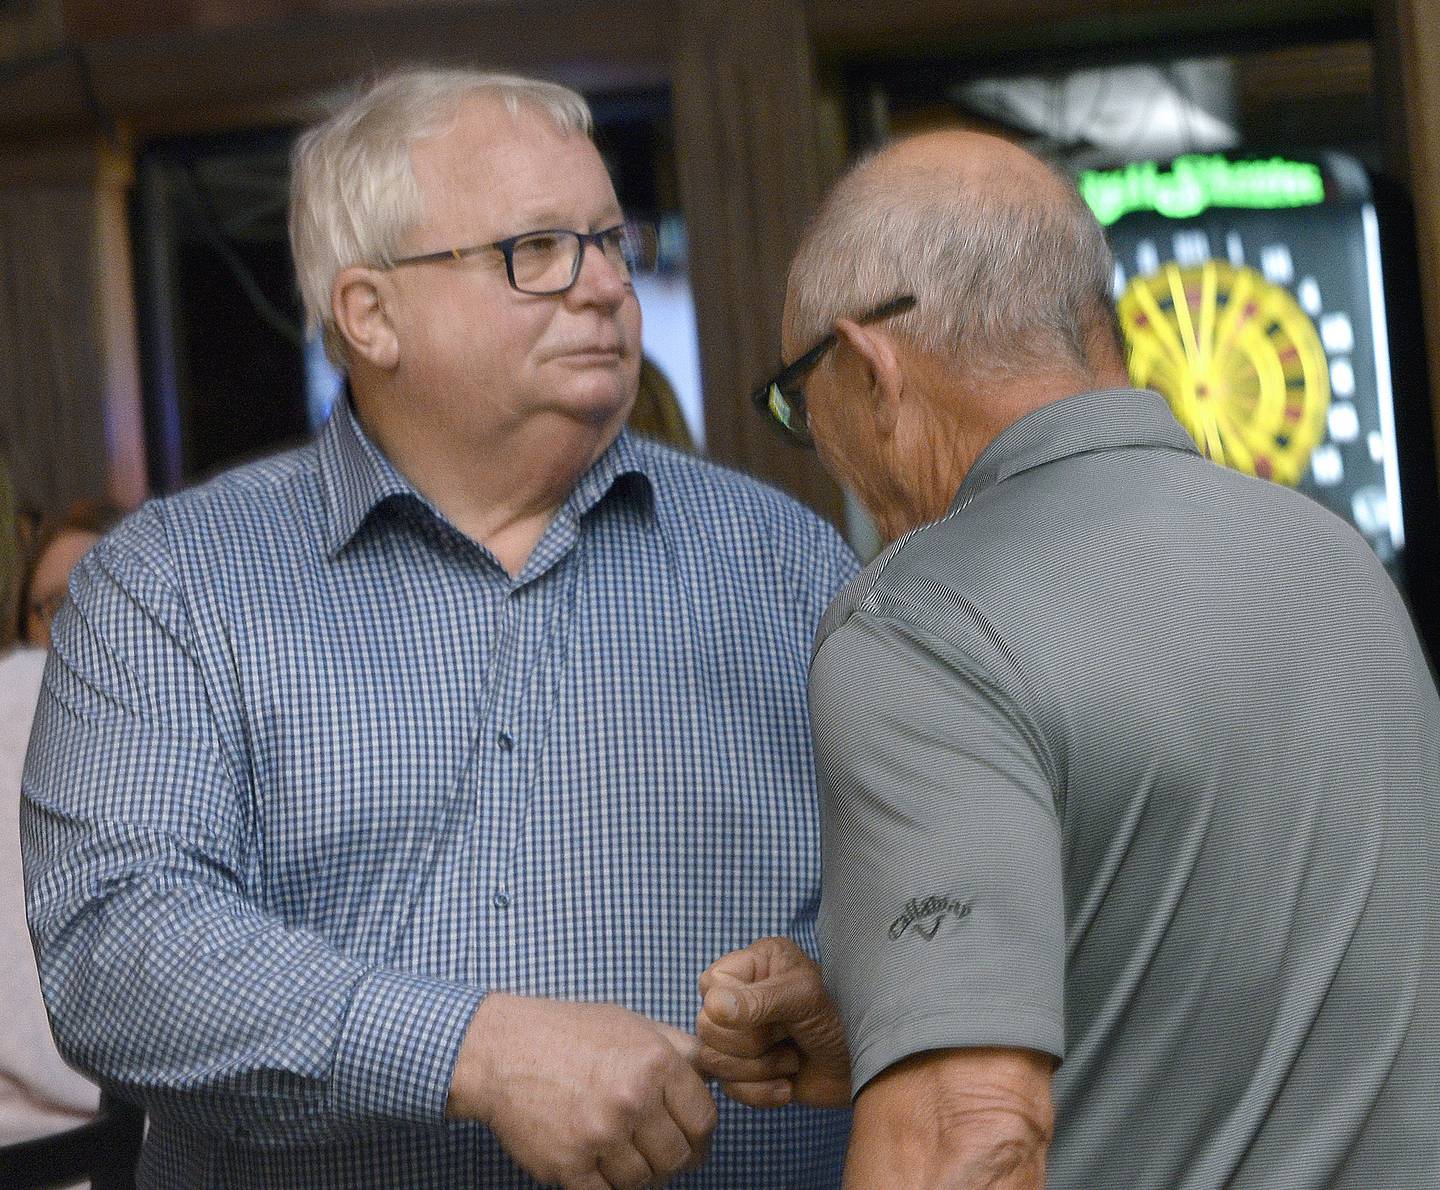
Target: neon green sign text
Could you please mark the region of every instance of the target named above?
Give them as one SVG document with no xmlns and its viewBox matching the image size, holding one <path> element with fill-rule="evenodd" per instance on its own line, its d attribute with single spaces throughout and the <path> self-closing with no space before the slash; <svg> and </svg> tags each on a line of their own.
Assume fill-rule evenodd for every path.
<svg viewBox="0 0 1440 1190">
<path fill-rule="evenodd" d="M 1136 211 L 1154 211 L 1171 218 L 1190 217 L 1212 207 L 1271 209 L 1317 205 L 1325 198 L 1320 166 L 1278 158 L 1233 162 L 1219 155 L 1190 155 L 1176 159 L 1168 171 L 1153 162 L 1139 162 L 1114 170 L 1083 171 L 1077 180 L 1080 192 L 1102 225 L 1109 226 L 1125 214 Z"/>
</svg>

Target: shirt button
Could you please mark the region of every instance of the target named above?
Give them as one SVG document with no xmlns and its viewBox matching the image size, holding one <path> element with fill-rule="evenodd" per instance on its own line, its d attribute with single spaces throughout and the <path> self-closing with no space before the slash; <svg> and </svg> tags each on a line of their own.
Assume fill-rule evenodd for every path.
<svg viewBox="0 0 1440 1190">
<path fill-rule="evenodd" d="M 499 747 L 504 751 L 508 752 L 513 750 L 515 743 L 513 736 L 507 731 L 501 730 L 497 736 L 497 742 Z"/>
<path fill-rule="evenodd" d="M 504 891 L 498 891 L 493 895 L 492 902 L 497 909 L 505 909 L 509 906 L 511 899 L 509 894 Z"/>
</svg>

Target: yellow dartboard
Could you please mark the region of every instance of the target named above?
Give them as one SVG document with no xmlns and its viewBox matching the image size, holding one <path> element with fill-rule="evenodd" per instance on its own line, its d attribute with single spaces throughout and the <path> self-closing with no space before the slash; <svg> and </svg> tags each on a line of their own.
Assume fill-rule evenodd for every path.
<svg viewBox="0 0 1440 1190">
<path fill-rule="evenodd" d="M 1304 475 L 1312 451 L 1324 438 L 1331 396 L 1327 358 L 1315 325 L 1288 292 L 1253 269 L 1210 260 L 1187 268 L 1171 262 L 1154 275 L 1133 279 L 1122 295 L 1117 309 L 1129 350 L 1129 369 L 1135 386 L 1155 389 L 1167 397 L 1175 414 L 1207 457 L 1233 468 L 1294 487 Z"/>
</svg>

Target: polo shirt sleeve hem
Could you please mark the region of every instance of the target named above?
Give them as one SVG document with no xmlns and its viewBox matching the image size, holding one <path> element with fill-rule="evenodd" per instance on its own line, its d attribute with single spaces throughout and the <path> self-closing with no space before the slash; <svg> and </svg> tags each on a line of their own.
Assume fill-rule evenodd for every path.
<svg viewBox="0 0 1440 1190">
<path fill-rule="evenodd" d="M 361 979 L 353 993 L 337 1048 L 331 1083 L 335 1109 L 342 1116 L 385 1119 L 415 1123 L 442 1122 L 454 1068 L 466 1030 L 485 993 L 471 986 L 403 972 L 374 969 Z"/>
<path fill-rule="evenodd" d="M 1064 1041 L 1063 1022 L 1048 1013 L 1039 1011 L 1018 1011 L 1012 1006 L 996 1006 L 989 1009 L 966 1008 L 962 1013 L 951 1011 L 909 1016 L 903 1021 L 870 1035 L 863 1046 L 852 1055 L 852 1099 L 872 1079 L 894 1064 L 916 1054 L 937 1049 L 988 1047 L 1030 1049 L 1063 1059 Z"/>
</svg>

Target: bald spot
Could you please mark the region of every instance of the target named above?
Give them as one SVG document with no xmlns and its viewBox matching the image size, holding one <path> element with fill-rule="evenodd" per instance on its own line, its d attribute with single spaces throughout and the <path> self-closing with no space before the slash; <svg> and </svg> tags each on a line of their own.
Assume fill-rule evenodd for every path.
<svg viewBox="0 0 1440 1190">
<path fill-rule="evenodd" d="M 958 183 L 979 193 L 1004 194 L 1012 204 L 1019 198 L 1028 198 L 1037 209 L 1052 205 L 1070 205 L 1074 192 L 1039 158 L 1002 138 L 966 130 L 942 130 L 916 135 L 886 148 L 856 170 L 857 176 L 871 175 L 870 185 L 888 188 L 900 183 L 928 179 L 934 184 L 952 186 Z"/>
<path fill-rule="evenodd" d="M 1085 225 L 1094 221 L 1071 183 L 1034 154 L 1000 137 L 967 130 L 949 129 L 922 133 L 891 144 L 859 163 L 838 181 L 806 235 L 792 270 L 782 329 L 787 351 L 797 352 L 831 326 L 835 317 L 860 307 L 837 269 L 864 276 L 880 242 L 882 254 L 899 265 L 893 280 L 878 280 L 862 298 L 881 300 L 892 291 L 908 288 L 923 296 L 927 282 L 939 283 L 943 295 L 964 298 L 979 337 L 1012 359 L 1021 344 L 1016 333 L 1068 325 L 1080 356 L 1093 356 L 1109 367 L 1120 358 L 1112 330 L 1099 312 L 1107 307 L 1108 270 L 1084 264 L 1089 280 L 1079 292 L 1071 264 L 1090 251 Z M 995 311 L 1002 321 L 1023 293 L 1032 313 L 1019 315 L 1022 325 L 983 329 Z M 904 210 L 916 213 L 905 238 L 886 237 L 887 228 L 906 227 Z M 895 320 L 917 329 L 935 313 L 924 311 Z M 1036 357 L 1054 356 L 1054 345 L 1047 339 Z M 1103 251 L 1103 235 L 1094 227 L 1094 243 Z"/>
</svg>

